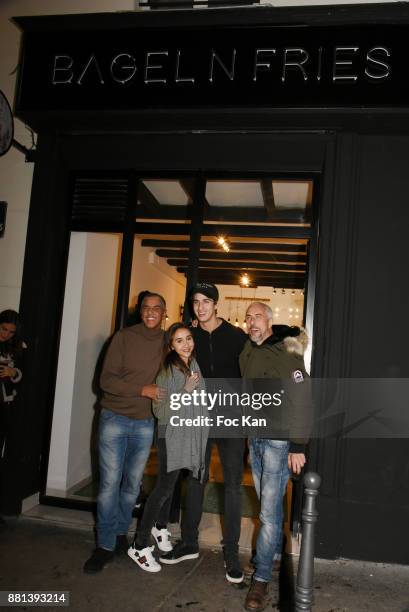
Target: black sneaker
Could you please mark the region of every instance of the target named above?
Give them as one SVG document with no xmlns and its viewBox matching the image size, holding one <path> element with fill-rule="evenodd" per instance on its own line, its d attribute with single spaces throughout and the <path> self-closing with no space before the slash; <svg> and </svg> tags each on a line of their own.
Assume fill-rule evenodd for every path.
<svg viewBox="0 0 409 612">
<path fill-rule="evenodd" d="M 162 553 L 160 557 L 160 561 L 165 564 L 176 564 L 185 560 L 196 559 L 199 557 L 199 550 L 197 546 L 187 545 L 182 542 L 178 542 L 171 551 L 165 554 Z"/>
<path fill-rule="evenodd" d="M 244 575 L 240 565 L 238 554 L 238 550 L 228 550 L 224 549 L 224 554 L 226 573 L 226 578 L 228 582 L 237 584 L 243 582 L 244 578 Z"/>
<path fill-rule="evenodd" d="M 98 547 L 93 553 L 91 557 L 85 562 L 83 569 L 84 573 L 90 574 L 94 574 L 99 572 L 103 570 L 106 565 L 113 560 L 114 556 L 114 551 L 107 550 L 102 548 Z"/>
<path fill-rule="evenodd" d="M 117 535 L 116 540 L 115 554 L 126 554 L 128 551 L 130 545 L 126 535 Z"/>
</svg>

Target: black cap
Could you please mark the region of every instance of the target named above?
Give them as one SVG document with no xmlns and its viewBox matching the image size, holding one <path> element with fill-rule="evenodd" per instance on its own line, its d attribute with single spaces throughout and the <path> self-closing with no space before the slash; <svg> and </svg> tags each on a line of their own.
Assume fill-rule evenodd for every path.
<svg viewBox="0 0 409 612">
<path fill-rule="evenodd" d="M 189 294 L 190 300 L 192 300 L 195 294 L 198 293 L 202 294 L 211 299 L 217 302 L 219 298 L 219 293 L 217 287 L 211 283 L 199 282 L 192 288 Z"/>
</svg>

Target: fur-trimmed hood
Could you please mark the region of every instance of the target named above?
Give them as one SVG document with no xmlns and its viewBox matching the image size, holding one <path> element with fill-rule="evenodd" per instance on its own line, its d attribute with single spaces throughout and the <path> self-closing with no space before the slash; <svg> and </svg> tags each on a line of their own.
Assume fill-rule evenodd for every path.
<svg viewBox="0 0 409 612">
<path fill-rule="evenodd" d="M 307 348 L 309 339 L 305 329 L 300 327 L 300 332 L 298 336 L 288 336 L 283 339 L 283 343 L 286 348 L 287 352 L 296 354 L 300 356 L 303 356 Z"/>
<path fill-rule="evenodd" d="M 273 325 L 272 329 L 273 333 L 260 345 L 252 343 L 255 347 L 272 346 L 282 344 L 285 349 L 288 353 L 298 355 L 302 358 L 308 345 L 308 337 L 305 329 L 296 326 L 278 325 Z"/>
</svg>

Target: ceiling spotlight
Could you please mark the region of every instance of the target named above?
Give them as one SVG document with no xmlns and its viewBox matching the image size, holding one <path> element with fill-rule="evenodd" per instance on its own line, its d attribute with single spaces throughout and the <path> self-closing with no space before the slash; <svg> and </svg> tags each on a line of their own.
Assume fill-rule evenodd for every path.
<svg viewBox="0 0 409 612">
<path fill-rule="evenodd" d="M 247 273 L 245 273 L 241 276 L 240 280 L 240 284 L 245 287 L 248 287 L 250 283 L 250 279 Z"/>
<path fill-rule="evenodd" d="M 236 318 L 235 325 L 237 327 L 239 327 L 239 323 L 238 318 Z"/>
<path fill-rule="evenodd" d="M 282 288 L 282 295 L 285 295 L 285 290 L 286 289 Z"/>
<path fill-rule="evenodd" d="M 217 241 L 220 246 L 223 246 L 225 244 L 225 240 L 223 236 L 220 236 Z"/>
<path fill-rule="evenodd" d="M 294 288 L 291 292 L 292 295 L 295 295 L 295 291 Z"/>
<path fill-rule="evenodd" d="M 273 294 L 276 294 L 276 290 L 277 289 L 273 288 Z"/>
</svg>

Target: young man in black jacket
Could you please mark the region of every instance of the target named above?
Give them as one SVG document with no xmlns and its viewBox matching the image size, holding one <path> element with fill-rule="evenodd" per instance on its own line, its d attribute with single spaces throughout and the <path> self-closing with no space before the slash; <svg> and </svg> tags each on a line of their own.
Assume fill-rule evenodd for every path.
<svg viewBox="0 0 409 612">
<path fill-rule="evenodd" d="M 234 326 L 217 316 L 216 310 L 219 294 L 215 285 L 208 283 L 198 283 L 190 292 L 191 302 L 198 324 L 193 330 L 197 360 L 204 378 L 240 378 L 239 356 L 247 339 L 246 335 L 241 329 Z M 241 438 L 220 438 L 215 441 L 217 445 L 223 471 L 224 483 L 224 553 L 227 581 L 235 583 L 243 582 L 243 575 L 238 556 L 238 546 L 241 524 L 241 486 L 243 471 L 243 461 L 245 440 Z M 198 529 L 202 514 L 204 488 L 208 475 L 212 444 L 211 440 L 207 444 L 205 480 L 202 484 L 196 478 L 188 477 L 185 511 L 183 515 L 181 526 L 182 541 L 170 552 L 160 557 L 161 562 L 171 564 L 199 557 L 198 538 Z"/>
</svg>

